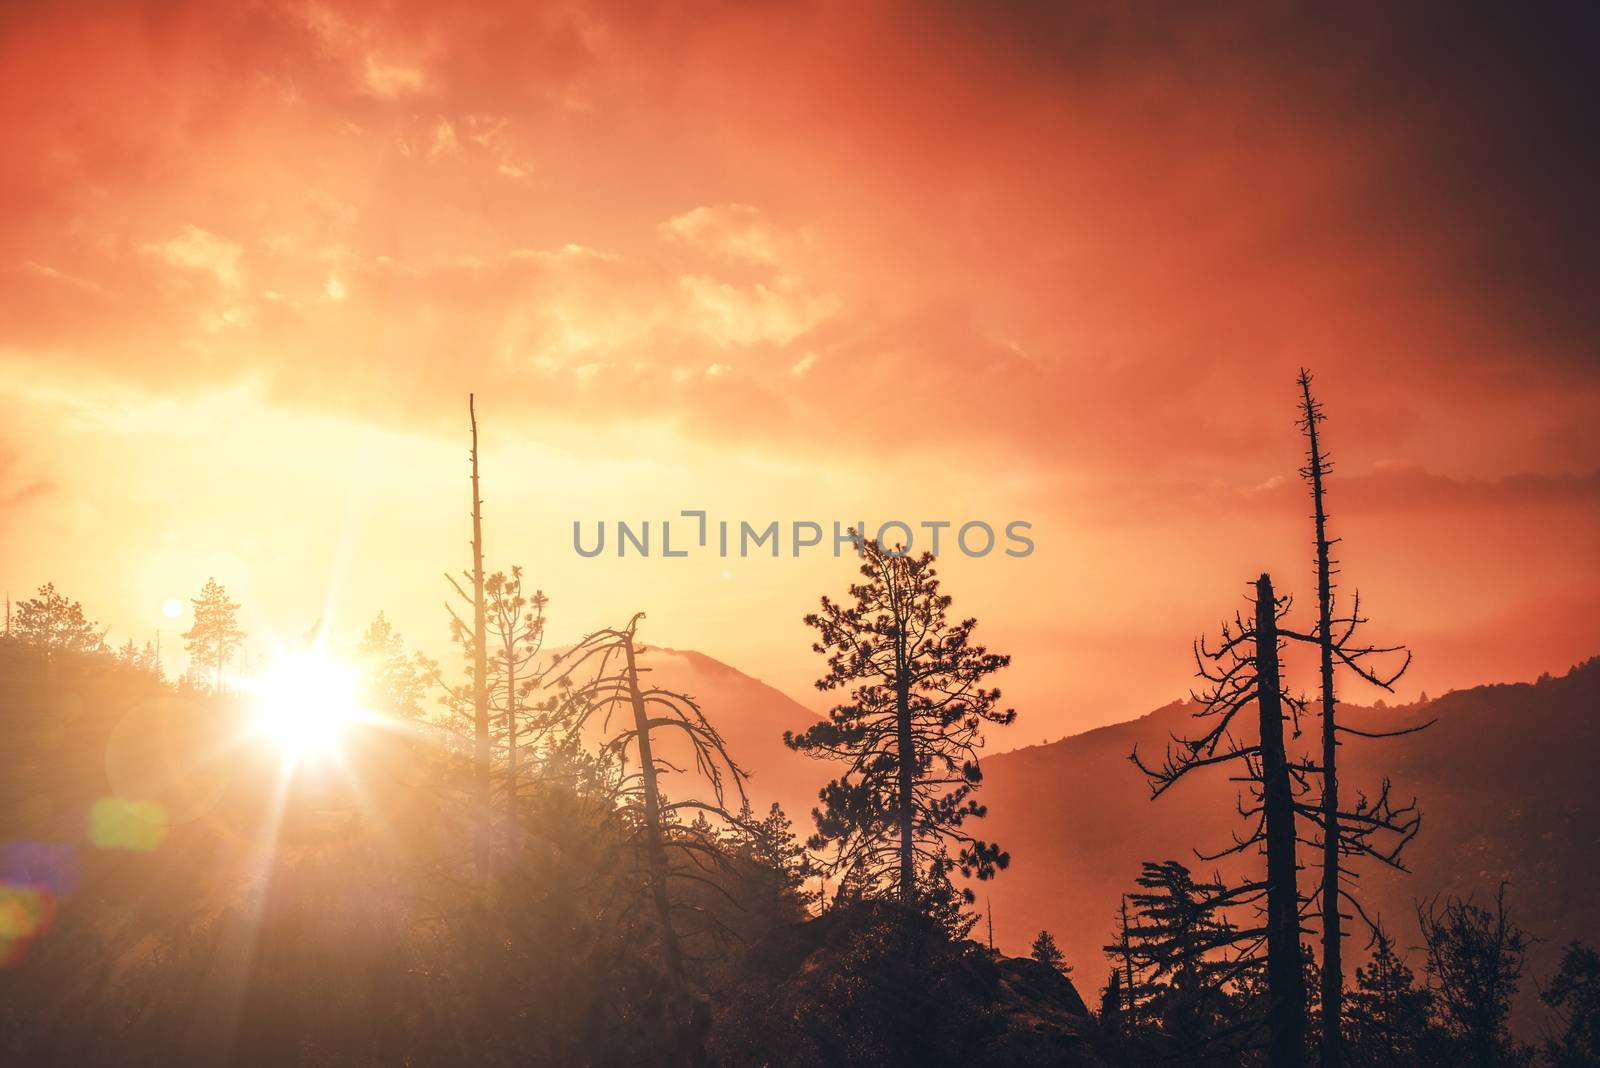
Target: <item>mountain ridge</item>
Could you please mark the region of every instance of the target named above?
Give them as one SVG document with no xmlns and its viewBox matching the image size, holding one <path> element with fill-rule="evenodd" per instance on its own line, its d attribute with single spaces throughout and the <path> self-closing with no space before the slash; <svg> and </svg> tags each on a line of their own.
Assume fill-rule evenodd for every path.
<svg viewBox="0 0 1600 1068">
<path fill-rule="evenodd" d="M 1455 690 L 1428 701 L 1396 706 L 1340 706 L 1346 722 L 1363 727 L 1406 728 L 1434 719 L 1427 730 L 1386 740 L 1356 738 L 1343 744 L 1342 780 L 1347 790 L 1375 790 L 1386 775 L 1401 802 L 1415 795 L 1423 815 L 1422 829 L 1406 854 L 1409 873 L 1382 869 L 1369 862 L 1359 868 L 1366 903 L 1406 948 L 1418 946 L 1415 904 L 1440 894 L 1484 898 L 1507 880 L 1512 914 L 1525 929 L 1543 939 L 1530 955 L 1519 1017 L 1529 1026 L 1535 977 L 1549 975 L 1560 946 L 1568 940 L 1600 941 L 1600 907 L 1587 892 L 1600 868 L 1600 797 L 1588 784 L 1600 759 L 1600 735 L 1590 715 L 1600 703 L 1599 657 L 1580 662 L 1564 675 Z M 992 899 L 997 943 L 1013 953 L 1042 928 L 1052 930 L 1087 991 L 1105 980 L 1104 945 L 1113 937 L 1113 914 L 1144 860 L 1178 859 L 1196 870 L 1226 875 L 1258 861 L 1250 855 L 1214 865 L 1197 859 L 1194 851 L 1222 849 L 1239 822 L 1234 806 L 1237 788 L 1225 775 L 1198 775 L 1152 801 L 1143 778 L 1127 759 L 1134 746 L 1158 754 L 1170 730 L 1183 730 L 1189 703 L 1173 702 L 1144 716 L 1042 745 L 985 756 L 983 800 L 990 808 L 981 833 L 1013 852 L 1012 868 L 980 891 Z M 1310 745 L 1318 728 L 1315 713 L 1302 716 L 1298 748 Z M 1304 847 L 1299 855 L 1308 889 L 1318 872 Z M 1360 962 L 1365 937 L 1357 930 L 1347 952 Z"/>
<path fill-rule="evenodd" d="M 1387 774 L 1400 801 L 1416 796 L 1423 815 L 1422 829 L 1407 853 L 1409 872 L 1361 867 L 1365 898 L 1421 970 L 1415 905 L 1439 895 L 1485 898 L 1505 879 L 1515 920 L 1537 937 L 1519 1003 L 1518 1021 L 1525 1032 L 1537 1026 L 1536 979 L 1550 974 L 1560 946 L 1571 939 L 1600 943 L 1600 905 L 1586 895 L 1600 869 L 1600 796 L 1588 784 L 1600 761 L 1600 733 L 1586 714 L 1600 706 L 1600 656 L 1573 665 L 1565 674 L 1461 688 L 1407 704 L 1340 704 L 1343 721 L 1363 729 L 1413 727 L 1433 719 L 1429 729 L 1387 740 L 1353 738 L 1342 746 L 1346 790 L 1375 790 Z M 985 782 L 979 797 L 990 813 L 973 830 L 1010 851 L 1014 862 L 996 881 L 974 885 L 981 911 L 992 913 L 997 947 L 1021 954 L 1041 928 L 1053 932 L 1086 996 L 1092 998 L 1107 974 L 1102 948 L 1113 937 L 1113 914 L 1144 860 L 1178 859 L 1200 872 L 1230 874 L 1254 862 L 1250 855 L 1217 865 L 1199 861 L 1194 851 L 1226 847 L 1237 824 L 1236 787 L 1224 774 L 1187 779 L 1156 801 L 1128 757 L 1134 747 L 1157 754 L 1172 731 L 1184 732 L 1196 704 L 1179 698 L 1134 718 L 1039 743 L 982 754 Z M 809 759 L 782 746 L 781 732 L 815 721 L 817 715 L 778 689 L 708 654 L 656 645 L 661 680 L 696 696 L 751 775 L 752 804 L 780 801 L 802 835 L 808 832 L 817 789 L 837 772 L 837 764 Z M 1310 746 L 1317 734 L 1317 715 L 1304 713 L 1296 746 Z M 1347 950 L 1351 969 L 1364 958 L 1365 938 L 1358 924 Z M 1316 876 L 1315 858 L 1301 850 L 1307 890 Z"/>
<path fill-rule="evenodd" d="M 1519 1017 L 1530 1025 L 1535 977 L 1550 974 L 1558 948 L 1571 938 L 1600 943 L 1600 905 L 1585 894 L 1600 872 L 1600 795 L 1588 785 L 1600 758 L 1600 729 L 1588 714 L 1600 705 L 1600 657 L 1593 656 L 1558 676 L 1453 689 L 1433 698 L 1395 705 L 1340 704 L 1343 721 L 1363 729 L 1413 727 L 1433 719 L 1429 729 L 1387 740 L 1354 738 L 1343 744 L 1343 782 L 1347 791 L 1375 790 L 1387 775 L 1399 801 L 1416 796 L 1423 815 L 1422 829 L 1407 853 L 1409 872 L 1363 866 L 1365 898 L 1406 949 L 1419 946 L 1415 904 L 1441 894 L 1485 898 L 1505 879 L 1516 921 L 1542 940 L 1533 947 Z M 1101 949 L 1112 938 L 1114 913 L 1144 860 L 1178 859 L 1199 871 L 1230 874 L 1255 861 L 1250 855 L 1215 865 L 1197 860 L 1195 852 L 1229 845 L 1237 786 L 1224 775 L 1196 775 L 1155 800 L 1128 758 L 1134 747 L 1157 754 L 1172 731 L 1184 732 L 1196 705 L 1180 698 L 1127 721 L 1102 725 L 1054 741 L 983 753 L 984 786 L 978 796 L 990 814 L 972 829 L 1010 851 L 1014 862 L 996 881 L 975 886 L 981 911 L 992 912 L 997 946 L 1022 954 L 1040 928 L 1052 931 L 1089 998 L 1107 971 Z M 781 732 L 815 721 L 817 715 L 777 688 L 703 652 L 655 646 L 659 681 L 696 696 L 740 763 L 752 770 L 751 803 L 781 802 L 802 836 L 810 830 L 817 789 L 837 772 L 837 765 L 787 750 Z M 1297 747 L 1310 746 L 1318 730 L 1313 710 L 1302 716 Z M 1347 951 L 1353 965 L 1363 959 L 1365 937 L 1357 930 Z M 1308 889 L 1317 872 L 1304 848 L 1300 856 Z"/>
</svg>

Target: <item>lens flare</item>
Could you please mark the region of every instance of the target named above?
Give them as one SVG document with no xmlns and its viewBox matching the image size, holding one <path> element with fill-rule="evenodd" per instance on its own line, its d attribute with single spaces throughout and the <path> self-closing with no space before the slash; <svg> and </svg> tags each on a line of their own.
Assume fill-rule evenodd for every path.
<svg viewBox="0 0 1600 1068">
<path fill-rule="evenodd" d="M 113 797 L 96 800 L 89 810 L 88 825 L 90 841 L 99 849 L 149 852 L 158 847 L 166 836 L 167 828 L 166 814 L 162 806 L 154 802 Z"/>
</svg>

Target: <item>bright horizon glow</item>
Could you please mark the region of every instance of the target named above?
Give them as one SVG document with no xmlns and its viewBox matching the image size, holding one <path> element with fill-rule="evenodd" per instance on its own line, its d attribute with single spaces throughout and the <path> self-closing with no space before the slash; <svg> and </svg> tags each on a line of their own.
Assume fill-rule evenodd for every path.
<svg viewBox="0 0 1600 1068">
<path fill-rule="evenodd" d="M 354 667 L 326 655 L 321 649 L 283 652 L 275 656 L 262 676 L 250 686 L 253 708 L 253 734 L 275 743 L 287 760 L 331 757 L 339 752 L 348 727 L 366 717 L 359 698 L 358 676 Z"/>
</svg>

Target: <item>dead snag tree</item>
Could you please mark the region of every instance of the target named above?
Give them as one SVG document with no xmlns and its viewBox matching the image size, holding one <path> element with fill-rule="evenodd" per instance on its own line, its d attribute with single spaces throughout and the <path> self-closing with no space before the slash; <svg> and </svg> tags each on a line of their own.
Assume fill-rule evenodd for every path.
<svg viewBox="0 0 1600 1068">
<path fill-rule="evenodd" d="M 470 814 L 474 880 L 483 889 L 491 882 L 494 859 L 494 823 L 496 776 L 502 776 L 507 814 L 514 813 L 523 757 L 533 739 L 523 726 L 535 713 L 528 700 L 535 686 L 535 661 L 543 644 L 545 594 L 523 594 L 521 567 L 514 566 L 509 576 L 502 572 L 485 575 L 478 431 L 474 394 L 469 394 L 471 518 L 471 566 L 459 575 L 444 575 L 461 606 L 444 603 L 451 620 L 452 638 L 463 650 L 471 674 L 464 686 L 446 685 L 434 666 L 433 675 L 446 691 L 446 703 L 463 718 L 470 718 L 471 779 Z M 497 765 L 497 747 L 504 745 L 504 760 Z"/>
<path fill-rule="evenodd" d="M 1373 737 L 1409 733 L 1422 727 L 1390 732 L 1364 732 L 1337 723 L 1335 668 L 1343 665 L 1362 681 L 1389 691 L 1407 669 L 1412 655 L 1402 646 L 1364 646 L 1355 638 L 1362 619 L 1358 591 L 1346 616 L 1337 617 L 1333 576 L 1338 572 L 1331 548 L 1341 539 L 1329 537 L 1325 479 L 1333 470 L 1319 431 L 1326 415 L 1311 393 L 1311 374 L 1303 368 L 1297 378 L 1301 393 L 1299 426 L 1307 440 L 1307 463 L 1299 470 L 1312 495 L 1317 578 L 1317 625 L 1309 636 L 1286 631 L 1284 635 L 1319 646 L 1321 696 L 1321 755 L 1320 772 L 1321 796 L 1304 810 L 1317 828 L 1317 837 L 1309 844 L 1321 853 L 1321 1066 L 1331 1068 L 1342 1065 L 1342 902 L 1361 909 L 1342 871 L 1344 857 L 1371 856 L 1392 867 L 1402 868 L 1401 853 L 1421 826 L 1415 801 L 1397 805 L 1390 800 L 1390 782 L 1385 778 L 1375 798 L 1360 796 L 1352 810 L 1341 810 L 1338 752 L 1340 733 Z M 1369 659 L 1402 655 L 1404 659 L 1392 670 L 1368 666 Z"/>
<path fill-rule="evenodd" d="M 1300 912 L 1296 855 L 1296 796 L 1306 791 L 1305 779 L 1290 766 L 1285 747 L 1285 721 L 1299 716 L 1300 702 L 1284 692 L 1280 675 L 1279 619 L 1288 611 L 1288 600 L 1275 597 L 1270 577 L 1263 573 L 1255 584 L 1253 621 L 1236 614 L 1233 623 L 1224 623 L 1219 644 L 1213 649 L 1203 638 L 1194 644 L 1198 673 L 1208 687 L 1194 696 L 1202 706 L 1195 716 L 1208 728 L 1193 738 L 1173 737 L 1159 766 L 1146 765 L 1135 748 L 1130 758 L 1150 782 L 1153 798 L 1163 794 L 1186 775 L 1212 765 L 1234 766 L 1237 779 L 1247 784 L 1249 800 L 1240 795 L 1239 813 L 1253 823 L 1248 835 L 1234 835 L 1234 844 L 1214 854 L 1198 853 L 1205 861 L 1254 849 L 1265 854 L 1265 876 L 1227 891 L 1231 904 L 1255 904 L 1265 897 L 1265 929 L 1240 931 L 1240 938 L 1265 939 L 1268 997 L 1268 1059 L 1273 1068 L 1301 1065 L 1304 1056 L 1305 994 L 1299 942 Z M 1257 709 L 1256 740 L 1239 737 L 1232 727 L 1252 704 Z"/>
<path fill-rule="evenodd" d="M 465 625 L 448 605 L 458 637 L 468 649 L 473 668 L 470 685 L 473 729 L 473 811 L 474 868 L 478 884 L 487 886 L 490 874 L 491 764 L 486 605 L 477 423 L 474 394 L 469 394 L 472 543 L 472 566 L 467 578 L 471 586 L 470 596 L 452 576 L 447 577 L 457 592 L 470 603 L 471 615 L 470 636 L 464 633 Z"/>
<path fill-rule="evenodd" d="M 829 868 L 873 892 L 896 894 L 907 906 L 919 904 L 919 868 L 923 866 L 932 886 L 942 885 L 951 867 L 968 877 L 987 879 L 1009 864 L 1009 855 L 966 830 L 966 821 L 983 817 L 987 810 L 972 796 L 983 781 L 979 761 L 983 724 L 1008 725 L 1015 720 L 1015 710 L 999 708 L 1000 691 L 984 683 L 1010 660 L 971 641 L 976 620 L 948 621 L 951 598 L 941 592 L 931 552 L 915 557 L 861 538 L 863 582 L 849 587 L 850 604 L 822 598 L 820 611 L 804 618 L 820 635 L 813 650 L 828 657 L 828 673 L 815 683 L 821 691 L 846 690 L 849 698 L 830 710 L 828 718 L 800 734 L 785 732 L 785 744 L 810 756 L 847 762 L 844 773 L 821 792 L 822 808 L 812 810 L 818 830 L 809 842 L 814 849 L 834 848 Z M 951 842 L 960 850 L 952 861 L 945 847 Z"/>
<path fill-rule="evenodd" d="M 685 1064 L 703 1064 L 706 1058 L 703 1040 L 707 1009 L 693 997 L 675 922 L 670 880 L 687 879 L 723 892 L 704 876 L 705 865 L 719 863 L 724 854 L 708 821 L 682 822 L 680 814 L 691 811 L 737 826 L 741 818 L 726 805 L 730 785 L 744 808 L 746 772 L 735 763 L 716 729 L 689 695 L 646 684 L 638 658 L 645 649 L 635 641 L 640 612 L 623 627 L 593 632 L 553 662 L 542 683 L 562 694 L 554 706 L 564 711 L 561 728 L 571 740 L 596 730 L 603 736 L 602 755 L 622 766 L 615 798 L 619 815 L 627 822 L 643 860 L 644 887 L 652 911 L 663 964 L 672 993 L 674 1030 L 678 1058 Z M 660 788 L 665 772 L 685 771 L 666 760 L 661 745 L 669 735 L 688 748 L 696 775 L 712 790 L 710 799 L 685 798 L 669 801 Z M 630 758 L 637 761 L 638 772 L 630 772 Z"/>
</svg>

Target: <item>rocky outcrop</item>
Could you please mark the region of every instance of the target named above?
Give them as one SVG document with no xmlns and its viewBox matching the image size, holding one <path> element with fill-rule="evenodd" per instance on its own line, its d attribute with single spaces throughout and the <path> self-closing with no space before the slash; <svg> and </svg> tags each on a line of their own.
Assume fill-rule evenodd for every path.
<svg viewBox="0 0 1600 1068">
<path fill-rule="evenodd" d="M 1088 1066 L 1101 1064 L 1091 1045 L 1095 1023 L 1069 978 L 1031 959 L 997 957 L 971 941 L 953 939 L 929 918 L 888 904 L 870 903 L 832 911 L 814 920 L 777 929 L 749 950 L 716 999 L 713 1047 L 724 1065 L 996 1065 Z"/>
</svg>

